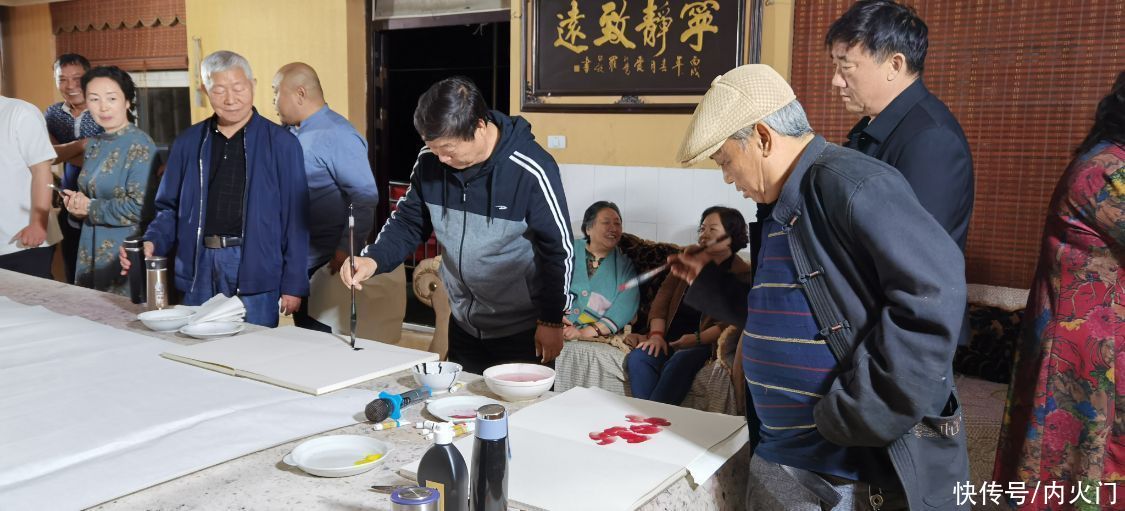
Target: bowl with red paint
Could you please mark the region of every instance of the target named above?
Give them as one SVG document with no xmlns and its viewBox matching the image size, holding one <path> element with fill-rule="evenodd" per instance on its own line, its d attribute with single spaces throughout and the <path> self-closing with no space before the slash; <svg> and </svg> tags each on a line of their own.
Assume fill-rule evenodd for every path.
<svg viewBox="0 0 1125 511">
<path fill-rule="evenodd" d="M 512 363 L 494 366 L 485 370 L 483 374 L 485 382 L 489 389 L 507 401 L 518 401 L 529 400 L 537 398 L 550 389 L 554 382 L 556 374 L 554 370 L 548 367 L 535 364 L 521 363 Z"/>
</svg>

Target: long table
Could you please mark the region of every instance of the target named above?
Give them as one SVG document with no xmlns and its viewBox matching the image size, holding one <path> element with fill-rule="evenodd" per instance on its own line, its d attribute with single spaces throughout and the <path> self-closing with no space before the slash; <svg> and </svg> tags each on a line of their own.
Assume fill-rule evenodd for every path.
<svg viewBox="0 0 1125 511">
<path fill-rule="evenodd" d="M 280 461 L 301 441 L 291 442 L 238 458 L 128 495 L 92 508 L 100 510 L 145 509 L 294 509 L 311 510 L 390 509 L 389 496 L 371 491 L 370 485 L 413 484 L 397 473 L 398 468 L 421 457 L 431 444 L 412 427 L 375 432 L 367 422 L 327 432 L 322 435 L 349 434 L 369 435 L 393 444 L 393 450 L 379 466 L 365 474 L 343 478 L 322 478 L 309 475 Z M 182 344 L 205 342 L 175 334 L 151 332 L 136 319 L 136 314 L 145 310 L 124 297 L 0 270 L 0 295 L 28 305 L 40 305 L 59 313 L 82 317 L 117 328 Z M 641 508 L 645 510 L 720 510 L 743 509 L 749 452 L 744 448 L 740 454 L 730 459 L 716 475 L 694 488 L 685 476 Z M 401 392 L 416 386 L 408 370 L 354 386 L 372 391 L 372 399 L 381 391 Z M 495 398 L 478 375 L 463 374 L 460 380 L 468 383 L 459 393 L 482 395 Z M 406 420 L 433 419 L 417 405 L 404 410 Z M 504 403 L 513 412 L 535 402 Z M 50 503 L 44 502 L 44 509 L 51 508 Z M 565 483 L 565 475 L 560 475 L 560 482 Z M 539 399 L 550 399 L 550 393 Z"/>
</svg>

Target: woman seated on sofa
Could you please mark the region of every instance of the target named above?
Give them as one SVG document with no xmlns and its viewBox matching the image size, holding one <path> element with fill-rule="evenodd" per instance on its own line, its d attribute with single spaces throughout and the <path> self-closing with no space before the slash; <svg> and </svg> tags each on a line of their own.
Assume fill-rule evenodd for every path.
<svg viewBox="0 0 1125 511">
<path fill-rule="evenodd" d="M 591 205 L 584 214 L 582 225 L 584 240 L 576 240 L 570 291 L 573 297 L 572 307 L 564 319 L 564 338 L 568 340 L 606 336 L 618 333 L 635 316 L 639 301 L 639 293 L 636 287 L 619 292 L 619 285 L 637 276 L 632 263 L 617 247 L 622 231 L 622 222 L 619 209 L 613 202 L 599 201 Z"/>
<path fill-rule="evenodd" d="M 633 397 L 677 405 L 682 402 L 689 391 L 696 374 L 711 358 L 714 345 L 725 327 L 681 301 L 690 284 L 669 274 L 662 284 L 652 304 L 647 335 L 635 335 L 636 347 L 626 358 L 626 368 Z M 747 223 L 740 212 L 731 208 L 716 206 L 706 209 L 701 216 L 698 241 L 714 263 L 736 275 L 749 276 L 751 266 L 736 253 L 748 245 Z M 729 239 L 707 246 L 724 235 L 729 235 Z M 735 365 L 740 366 L 742 362 L 736 360 Z"/>
</svg>

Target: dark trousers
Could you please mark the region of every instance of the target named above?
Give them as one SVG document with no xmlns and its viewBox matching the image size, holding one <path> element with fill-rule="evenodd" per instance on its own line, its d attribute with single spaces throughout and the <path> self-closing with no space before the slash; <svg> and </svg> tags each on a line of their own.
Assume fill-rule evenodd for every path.
<svg viewBox="0 0 1125 511">
<path fill-rule="evenodd" d="M 454 318 L 450 318 L 448 339 L 449 337 L 448 360 L 462 365 L 464 371 L 476 374 L 482 374 L 486 368 L 506 363 L 517 362 L 539 364 L 540 358 L 535 355 L 534 329 L 503 337 L 484 339 L 477 338 L 460 327 Z"/>
<path fill-rule="evenodd" d="M 293 313 L 292 317 L 294 322 L 294 325 L 298 327 L 321 332 L 332 333 L 331 327 L 320 322 L 311 317 L 308 312 L 311 296 L 302 299 L 299 309 Z M 323 264 L 309 269 L 308 274 L 309 278 L 324 265 Z"/>
<path fill-rule="evenodd" d="M 81 228 L 72 226 L 69 221 L 70 216 L 65 209 L 61 209 L 57 217 L 58 223 L 63 239 L 57 244 L 60 248 L 65 272 L 65 278 L 67 283 L 74 284 L 75 280 L 77 254 L 80 242 Z"/>
<path fill-rule="evenodd" d="M 54 246 L 48 246 L 21 250 L 13 253 L 0 256 L 0 268 L 42 278 L 53 279 L 51 266 L 55 250 Z"/>
<path fill-rule="evenodd" d="M 675 350 L 670 354 L 650 355 L 641 349 L 633 349 L 626 357 L 625 363 L 627 368 L 629 381 L 633 397 L 675 405 L 682 403 L 690 390 L 696 375 L 706 364 L 711 356 L 712 350 L 709 344 Z"/>
</svg>

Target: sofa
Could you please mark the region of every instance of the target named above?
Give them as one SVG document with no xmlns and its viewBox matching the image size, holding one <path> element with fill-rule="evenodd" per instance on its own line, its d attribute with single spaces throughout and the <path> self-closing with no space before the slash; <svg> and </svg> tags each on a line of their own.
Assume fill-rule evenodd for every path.
<svg viewBox="0 0 1125 511">
<path fill-rule="evenodd" d="M 580 340 L 567 341 L 555 365 L 557 375 L 554 389 L 561 392 L 576 386 L 597 387 L 623 395 L 631 395 L 624 363 L 626 353 L 606 343 Z M 717 356 L 697 373 L 691 389 L 681 406 L 712 412 L 740 415 L 744 414 L 745 396 L 739 377 L 732 376 L 735 361 L 735 355 L 740 329 L 730 328 L 722 334 L 717 347 Z M 618 247 L 633 263 L 638 275 L 666 263 L 668 255 L 680 252 L 683 248 L 675 244 L 651 241 L 623 232 Z M 658 291 L 668 274 L 663 272 L 640 286 L 640 306 L 631 327 L 631 332 L 646 333 L 651 305 Z"/>
</svg>

